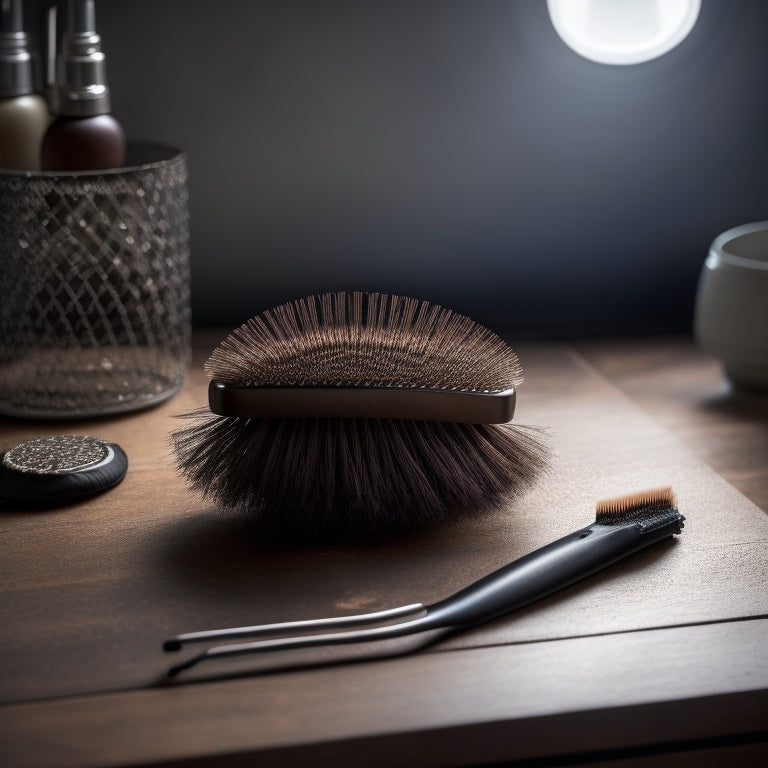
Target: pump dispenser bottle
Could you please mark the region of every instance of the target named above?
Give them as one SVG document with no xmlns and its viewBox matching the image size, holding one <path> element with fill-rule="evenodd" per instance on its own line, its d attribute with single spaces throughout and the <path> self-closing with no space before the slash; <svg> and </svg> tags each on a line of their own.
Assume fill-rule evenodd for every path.
<svg viewBox="0 0 768 768">
<path fill-rule="evenodd" d="M 27 38 L 23 28 L 22 11 L 22 0 L 0 0 L 0 168 L 19 170 L 39 170 L 41 144 L 50 119 L 47 103 L 44 98 L 34 92 L 32 62 L 27 46 Z"/>
<path fill-rule="evenodd" d="M 105 73 L 105 58 L 101 48 L 101 39 L 95 28 L 94 0 L 69 0 L 67 26 L 62 42 L 62 49 L 57 59 L 56 83 L 51 92 L 51 110 L 56 116 L 44 138 L 41 155 L 43 171 L 71 171 L 98 170 L 121 167 L 125 157 L 125 137 L 121 126 L 110 114 L 110 100 Z"/>
</svg>

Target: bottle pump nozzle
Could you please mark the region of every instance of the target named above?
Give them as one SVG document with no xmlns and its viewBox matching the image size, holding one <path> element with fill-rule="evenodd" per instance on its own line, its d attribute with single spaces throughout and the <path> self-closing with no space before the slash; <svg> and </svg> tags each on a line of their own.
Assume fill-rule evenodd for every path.
<svg viewBox="0 0 768 768">
<path fill-rule="evenodd" d="M 22 17 L 22 0 L 0 0 L 0 98 L 9 98 L 32 93 L 34 89 L 31 57 L 27 47 L 27 36 L 23 30 Z"/>
<path fill-rule="evenodd" d="M 59 115 L 83 117 L 110 113 L 110 101 L 105 70 L 105 56 L 101 49 L 101 39 L 95 28 L 95 13 L 94 0 L 69 0 L 67 26 L 62 42 L 62 48 L 57 61 L 57 86 L 54 90 L 52 110 Z"/>
</svg>

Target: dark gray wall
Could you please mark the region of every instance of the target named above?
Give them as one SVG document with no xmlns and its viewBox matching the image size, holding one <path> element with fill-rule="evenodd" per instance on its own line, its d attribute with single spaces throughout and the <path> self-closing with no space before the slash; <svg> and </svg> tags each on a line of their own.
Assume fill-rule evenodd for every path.
<svg viewBox="0 0 768 768">
<path fill-rule="evenodd" d="M 688 41 L 662 59 L 633 67 L 606 67 L 578 58 L 558 40 L 541 0 L 99 0 L 96 15 L 107 53 L 114 112 L 132 137 L 175 144 L 188 152 L 191 176 L 194 317 L 197 324 L 235 324 L 272 305 L 316 291 L 355 288 L 405 293 L 447 305 L 503 332 L 554 334 L 631 332 L 689 328 L 698 271 L 714 236 L 727 227 L 768 217 L 768 3 L 763 0 L 704 0 L 700 19 Z"/>
</svg>

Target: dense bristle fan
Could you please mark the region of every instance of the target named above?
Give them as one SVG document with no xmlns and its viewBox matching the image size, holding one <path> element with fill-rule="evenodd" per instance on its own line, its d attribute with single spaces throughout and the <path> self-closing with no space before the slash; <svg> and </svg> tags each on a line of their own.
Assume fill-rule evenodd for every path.
<svg viewBox="0 0 768 768">
<path fill-rule="evenodd" d="M 221 342 L 207 362 L 210 408 L 185 415 L 189 423 L 172 435 L 180 469 L 194 487 L 224 506 L 251 508 L 272 526 L 309 532 L 342 532 L 353 534 L 418 527 L 440 521 L 452 512 L 492 508 L 528 488 L 539 474 L 547 456 L 537 428 L 509 425 L 514 411 L 516 389 L 523 377 L 516 354 L 500 337 L 466 317 L 425 301 L 381 294 L 329 293 L 284 304 L 254 317 Z"/>
</svg>

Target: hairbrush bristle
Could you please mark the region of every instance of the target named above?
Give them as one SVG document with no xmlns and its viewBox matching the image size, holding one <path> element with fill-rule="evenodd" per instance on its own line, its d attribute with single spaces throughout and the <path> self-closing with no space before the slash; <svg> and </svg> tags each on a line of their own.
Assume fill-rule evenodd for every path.
<svg viewBox="0 0 768 768">
<path fill-rule="evenodd" d="M 547 454 L 535 428 L 389 420 L 341 419 L 254 419 L 214 417 L 202 410 L 192 417 L 192 424 L 173 435 L 180 468 L 196 488 L 226 507 L 244 508 L 255 512 L 275 527 L 311 532 L 342 531 L 353 534 L 422 527 L 436 523 L 454 511 L 488 509 L 526 490 L 536 478 Z"/>
<path fill-rule="evenodd" d="M 642 519 L 661 512 L 676 510 L 676 500 L 671 487 L 664 487 L 640 492 L 620 497 L 599 501 L 596 506 L 596 522 L 607 524 L 619 522 L 623 523 L 633 519 Z"/>
<path fill-rule="evenodd" d="M 522 371 L 516 355 L 510 346 L 495 334 L 467 317 L 422 300 L 381 294 L 335 293 L 309 297 L 285 304 L 256 316 L 236 330 L 218 346 L 204 366 L 211 379 L 235 386 L 304 387 L 313 386 L 410 387 L 485 392 L 504 391 L 522 383 Z"/>
<path fill-rule="evenodd" d="M 312 533 L 337 531 L 354 534 L 427 526 L 456 511 L 493 508 L 528 489 L 542 470 L 547 454 L 538 429 L 507 424 L 477 424 L 386 418 L 264 418 L 213 415 L 203 410 L 187 415 L 190 424 L 174 433 L 172 438 L 180 469 L 194 487 L 224 506 L 251 509 L 272 526 Z M 223 341 L 207 361 L 206 370 L 213 379 L 237 387 L 383 386 L 494 392 L 517 386 L 523 377 L 514 351 L 496 335 L 467 318 L 423 301 L 382 294 L 324 294 L 283 305 L 253 318 Z"/>
</svg>

